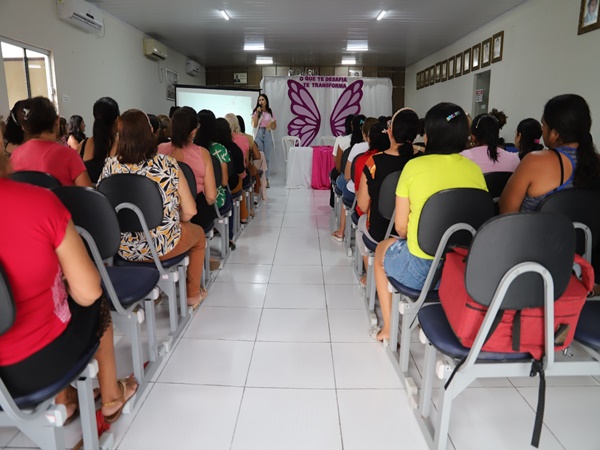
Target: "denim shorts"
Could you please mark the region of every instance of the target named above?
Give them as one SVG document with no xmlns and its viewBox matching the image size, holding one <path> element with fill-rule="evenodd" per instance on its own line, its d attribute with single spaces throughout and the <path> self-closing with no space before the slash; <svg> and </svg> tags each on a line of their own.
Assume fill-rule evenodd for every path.
<svg viewBox="0 0 600 450">
<path fill-rule="evenodd" d="M 422 289 L 433 260 L 422 259 L 411 254 L 407 245 L 407 241 L 403 239 L 399 239 L 387 249 L 384 259 L 384 267 L 387 276 L 395 279 L 400 283 L 412 289 Z"/>
</svg>

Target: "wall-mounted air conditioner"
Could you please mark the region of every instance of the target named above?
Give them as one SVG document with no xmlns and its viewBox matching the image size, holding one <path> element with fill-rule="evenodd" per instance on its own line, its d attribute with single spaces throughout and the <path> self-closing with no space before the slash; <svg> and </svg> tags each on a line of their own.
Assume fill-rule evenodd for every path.
<svg viewBox="0 0 600 450">
<path fill-rule="evenodd" d="M 192 76 L 196 76 L 200 75 L 201 71 L 201 67 L 200 64 L 195 61 L 187 59 L 185 65 L 185 70 L 187 74 Z"/>
<path fill-rule="evenodd" d="M 83 0 L 57 0 L 57 10 L 59 18 L 71 24 L 88 32 L 97 34 L 101 32 L 104 26 L 102 13 L 97 7 Z"/>
<path fill-rule="evenodd" d="M 144 55 L 154 59 L 158 59 L 162 60 L 166 59 L 168 55 L 167 51 L 167 47 L 159 42 L 153 39 L 143 39 L 143 49 Z"/>
</svg>

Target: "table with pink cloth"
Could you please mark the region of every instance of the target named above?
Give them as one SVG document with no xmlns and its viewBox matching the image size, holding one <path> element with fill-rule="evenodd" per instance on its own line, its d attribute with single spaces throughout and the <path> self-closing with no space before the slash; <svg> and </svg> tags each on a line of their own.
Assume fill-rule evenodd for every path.
<svg viewBox="0 0 600 450">
<path fill-rule="evenodd" d="M 331 188 L 330 173 L 335 166 L 335 161 L 332 154 L 333 148 L 332 146 L 313 146 L 312 172 L 311 179 L 311 188 L 319 190 L 327 190 Z"/>
</svg>

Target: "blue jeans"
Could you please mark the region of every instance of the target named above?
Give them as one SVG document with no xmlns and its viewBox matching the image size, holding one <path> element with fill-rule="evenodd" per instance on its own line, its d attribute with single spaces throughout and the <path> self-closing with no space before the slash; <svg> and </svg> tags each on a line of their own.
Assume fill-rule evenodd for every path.
<svg viewBox="0 0 600 450">
<path fill-rule="evenodd" d="M 410 288 L 418 290 L 422 289 L 433 260 L 428 260 L 417 257 L 411 254 L 408 248 L 407 241 L 403 239 L 399 239 L 387 249 L 384 259 L 384 267 L 387 276 L 393 278 L 402 284 Z"/>
<path fill-rule="evenodd" d="M 266 178 L 269 179 L 271 163 L 270 164 L 273 147 L 273 139 L 271 133 L 271 131 L 265 128 L 259 128 L 256 135 L 255 140 L 259 148 L 265 154 L 266 164 L 267 162 Z"/>
</svg>

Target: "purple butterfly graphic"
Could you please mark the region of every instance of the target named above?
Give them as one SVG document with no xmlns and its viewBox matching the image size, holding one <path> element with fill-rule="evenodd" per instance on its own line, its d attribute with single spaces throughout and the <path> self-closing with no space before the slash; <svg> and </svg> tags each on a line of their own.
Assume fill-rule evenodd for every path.
<svg viewBox="0 0 600 450">
<path fill-rule="evenodd" d="M 320 130 L 321 122 L 321 116 L 318 108 L 312 96 L 306 88 L 299 82 L 292 80 L 288 80 L 288 96 L 291 102 L 291 112 L 296 116 L 288 125 L 288 135 L 300 137 L 302 147 L 310 145 Z M 344 124 L 345 118 L 350 114 L 358 114 L 360 111 L 360 102 L 363 96 L 363 80 L 357 80 L 345 88 L 340 97 L 339 97 L 330 117 L 330 125 L 333 136 L 343 135 L 345 131 Z"/>
</svg>

